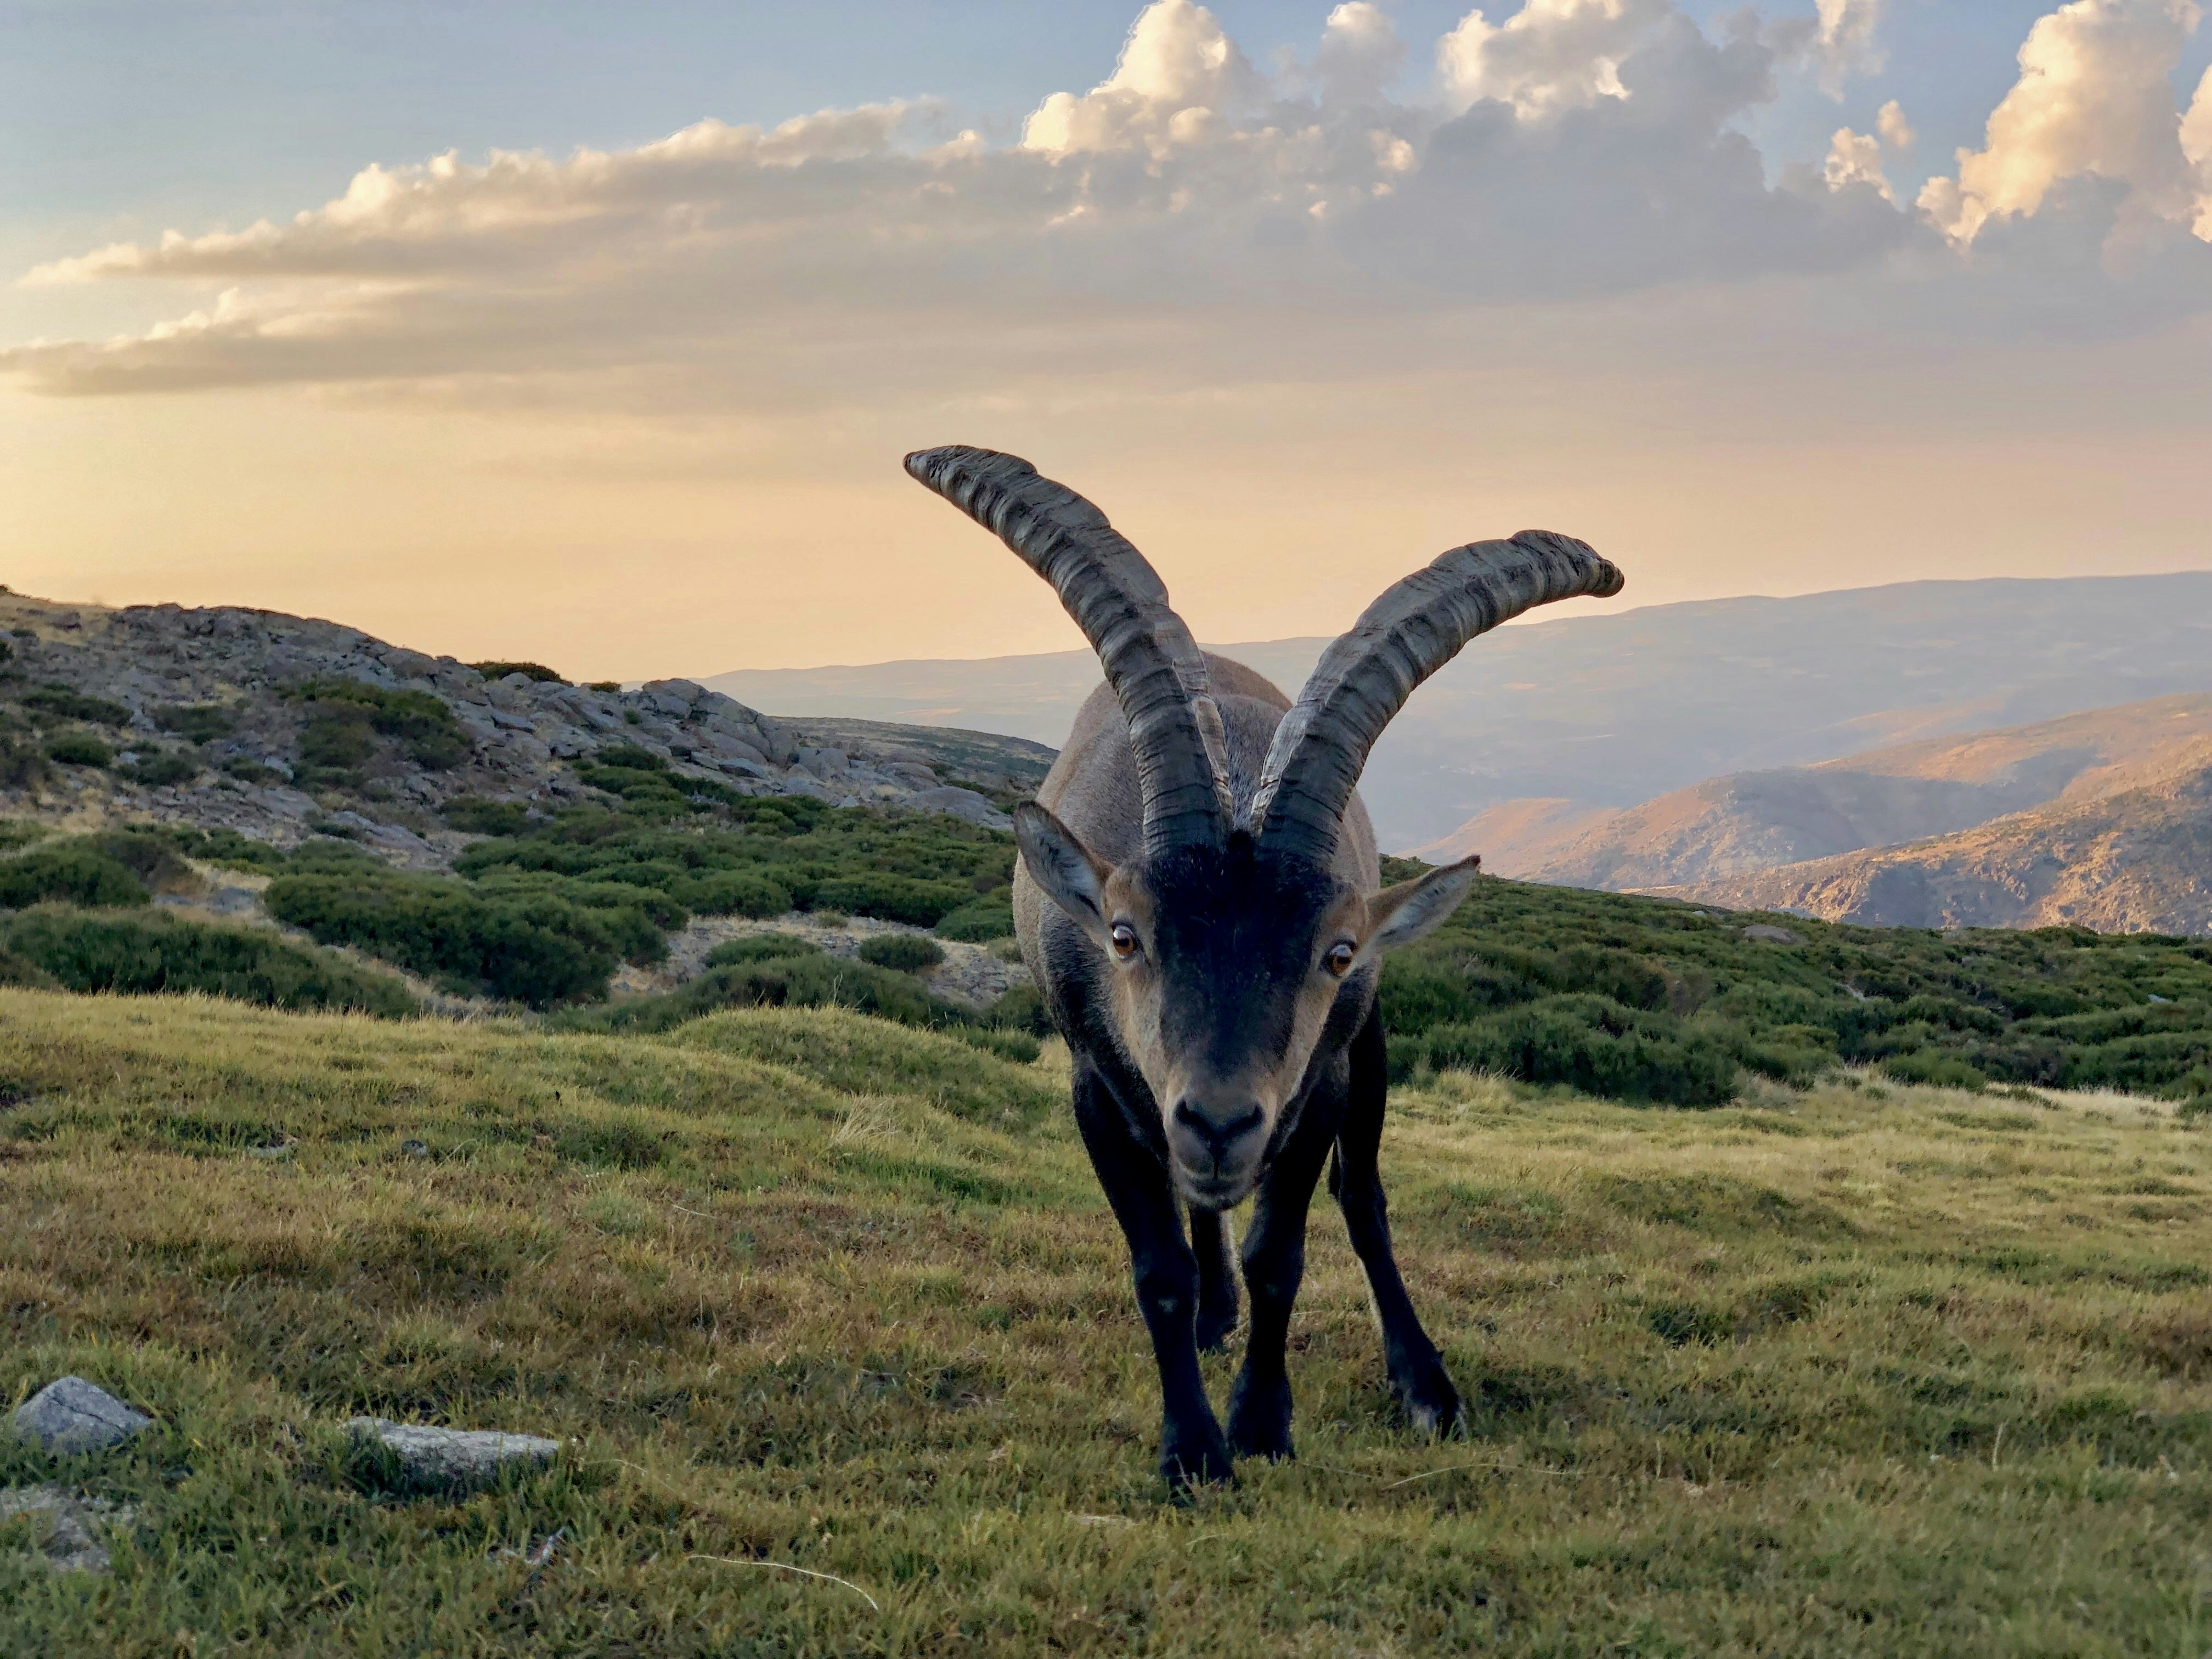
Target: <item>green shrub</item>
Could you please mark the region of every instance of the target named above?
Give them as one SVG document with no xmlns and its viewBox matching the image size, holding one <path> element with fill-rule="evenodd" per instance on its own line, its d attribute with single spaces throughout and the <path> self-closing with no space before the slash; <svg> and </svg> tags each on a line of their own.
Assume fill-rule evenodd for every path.
<svg viewBox="0 0 2212 1659">
<path fill-rule="evenodd" d="M 156 913 L 119 913 L 45 907 L 0 922 L 0 945 L 70 991 L 139 994 L 196 992 L 283 1008 L 349 1009 L 393 1018 L 416 1012 L 416 1001 L 398 981 L 287 940 L 264 930 L 193 922 Z"/>
<path fill-rule="evenodd" d="M 757 1006 L 837 1006 L 918 1027 L 939 1027 L 963 1037 L 976 1029 L 964 1012 L 929 997 L 910 975 L 817 951 L 725 963 L 674 992 L 562 1017 L 563 1024 L 590 1029 L 649 1032 L 664 1030 L 724 1008 Z"/>
<path fill-rule="evenodd" d="M 222 763 L 221 769 L 225 775 L 244 782 L 262 785 L 279 784 L 288 781 L 283 773 L 275 768 L 244 757 L 234 757 Z"/>
<path fill-rule="evenodd" d="M 945 959 L 943 948 L 927 938 L 912 934 L 895 933 L 878 935 L 862 942 L 857 953 L 862 962 L 897 971 L 917 973 L 936 967 Z"/>
<path fill-rule="evenodd" d="M 46 744 L 45 752 L 47 758 L 59 764 L 106 769 L 113 760 L 113 751 L 105 741 L 86 732 L 60 734 Z"/>
<path fill-rule="evenodd" d="M 1391 1044 L 1392 1068 L 1401 1075 L 1417 1069 L 1487 1070 L 1540 1085 L 1563 1085 L 1593 1095 L 1686 1106 L 1722 1104 L 1734 1097 L 1739 1066 L 1727 1044 L 1711 1033 L 1687 1029 L 1669 1017 L 1644 1014 L 1607 998 L 1583 995 L 1549 998 L 1472 1023 L 1437 1028 L 1417 1039 L 1401 1038 Z"/>
<path fill-rule="evenodd" d="M 164 750 L 142 750 L 135 760 L 117 769 L 123 776 L 149 788 L 183 783 L 196 776 L 201 769 L 198 763 L 179 752 Z"/>
<path fill-rule="evenodd" d="M 119 728 L 128 725 L 131 717 L 128 708 L 111 701 L 81 694 L 62 686 L 50 686 L 24 694 L 19 700 L 24 708 L 53 719 L 82 721 Z"/>
<path fill-rule="evenodd" d="M 884 872 L 863 872 L 831 877 L 815 883 L 804 896 L 807 908 L 831 909 L 929 927 L 973 896 L 970 891 L 953 884 Z"/>
<path fill-rule="evenodd" d="M 44 780 L 51 769 L 44 751 L 33 744 L 0 738 L 0 788 L 23 789 L 33 787 Z"/>
<path fill-rule="evenodd" d="M 185 826 L 167 825 L 149 832 L 166 839 L 185 856 L 216 865 L 256 872 L 266 872 L 283 867 L 287 860 L 283 852 L 270 844 L 250 838 L 227 826 L 204 830 Z"/>
<path fill-rule="evenodd" d="M 205 743 L 231 734 L 237 727 L 236 712 L 222 705 L 211 703 L 193 705 L 178 704 L 157 708 L 152 711 L 152 718 L 160 727 L 192 743 Z"/>
<path fill-rule="evenodd" d="M 131 907 L 145 905 L 150 898 L 144 881 L 127 864 L 81 839 L 42 846 L 0 860 L 0 908 L 15 909 L 57 901 L 89 907 Z"/>
<path fill-rule="evenodd" d="M 687 908 L 701 915 L 736 915 L 758 918 L 783 915 L 793 908 L 790 890 L 765 874 L 743 870 L 720 870 L 684 876 L 672 890 Z"/>
<path fill-rule="evenodd" d="M 440 811 L 449 827 L 464 833 L 495 836 L 509 836 L 525 834 L 531 825 L 530 811 L 526 803 L 512 801 L 495 801 L 473 796 L 459 796 L 446 800 Z"/>
<path fill-rule="evenodd" d="M 457 764 L 471 752 L 468 737 L 444 701 L 428 692 L 388 689 L 351 679 L 325 676 L 291 688 L 286 695 L 306 705 L 300 752 L 303 768 L 336 781 L 352 781 L 375 754 L 379 737 L 396 743 L 416 763 L 436 770 Z"/>
<path fill-rule="evenodd" d="M 624 929 L 621 913 L 596 910 L 546 891 L 487 895 L 460 881 L 438 878 L 286 874 L 273 881 L 263 897 L 265 908 L 276 919 L 303 928 L 322 944 L 347 944 L 421 974 L 538 1007 L 601 995 L 634 928 Z"/>
<path fill-rule="evenodd" d="M 821 947 L 810 939 L 787 933 L 764 933 L 729 940 L 714 947 L 704 959 L 704 967 L 710 969 L 790 957 L 823 954 Z"/>
<path fill-rule="evenodd" d="M 568 684 L 562 676 L 548 667 L 532 661 L 495 661 L 476 662 L 468 665 L 489 680 L 496 680 L 518 672 L 536 682 L 563 684 Z"/>
<path fill-rule="evenodd" d="M 1013 935 L 1014 923 L 1010 898 L 1003 894 L 973 900 L 948 913 L 936 923 L 934 931 L 942 938 L 965 942 L 983 943 Z"/>
</svg>

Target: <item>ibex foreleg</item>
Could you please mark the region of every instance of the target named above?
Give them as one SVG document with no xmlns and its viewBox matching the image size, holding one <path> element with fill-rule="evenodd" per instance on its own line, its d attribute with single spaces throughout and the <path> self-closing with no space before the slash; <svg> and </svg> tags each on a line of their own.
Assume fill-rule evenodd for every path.
<svg viewBox="0 0 2212 1659">
<path fill-rule="evenodd" d="M 1183 1232 L 1181 1206 L 1164 1165 L 1131 1134 L 1120 1107 L 1096 1068 L 1079 1066 L 1073 1091 L 1076 1121 L 1103 1189 L 1128 1243 L 1137 1298 L 1154 1347 L 1162 1389 L 1163 1430 L 1159 1466 L 1163 1475 L 1178 1492 L 1206 1481 L 1234 1482 L 1228 1446 L 1205 1391 L 1194 1333 L 1200 1268 Z"/>
<path fill-rule="evenodd" d="M 1330 1186 L 1345 1215 L 1351 1242 L 1365 1273 L 1383 1345 L 1386 1370 L 1391 1385 L 1416 1427 L 1431 1433 L 1450 1433 L 1461 1425 L 1461 1401 L 1437 1352 L 1419 1321 L 1395 1260 L 1377 1158 L 1387 1097 L 1387 1055 L 1379 1013 L 1372 1013 L 1351 1046 L 1349 1099 L 1339 1131 L 1337 1162 L 1330 1173 Z"/>
</svg>

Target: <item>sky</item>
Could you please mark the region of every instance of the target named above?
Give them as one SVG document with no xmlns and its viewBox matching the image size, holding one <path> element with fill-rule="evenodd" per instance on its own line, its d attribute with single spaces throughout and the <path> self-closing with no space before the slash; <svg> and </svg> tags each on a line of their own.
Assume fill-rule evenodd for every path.
<svg viewBox="0 0 2212 1659">
<path fill-rule="evenodd" d="M 1092 498 L 1150 555 L 1200 638 L 1247 641 L 1338 631 L 1386 584 L 1454 544 L 1537 526 L 1585 538 L 1627 571 L 1626 605 L 1943 578 L 2212 568 L 2212 34 L 2194 0 L 1501 0 L 1493 5 L 814 0 L 809 5 L 547 0 L 0 0 L 0 581 L 79 601 L 253 605 L 337 618 L 419 648 L 612 678 L 1070 648 L 1080 641 L 1047 591 L 987 535 L 903 477 L 904 452 L 951 441 L 1013 450 Z"/>
</svg>

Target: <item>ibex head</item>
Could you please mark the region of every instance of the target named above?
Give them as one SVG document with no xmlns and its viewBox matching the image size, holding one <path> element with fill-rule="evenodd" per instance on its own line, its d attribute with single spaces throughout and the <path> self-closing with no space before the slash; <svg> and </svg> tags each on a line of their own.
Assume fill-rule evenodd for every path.
<svg viewBox="0 0 2212 1659">
<path fill-rule="evenodd" d="M 1539 603 L 1620 591 L 1620 572 L 1577 540 L 1538 532 L 1455 549 L 1386 592 L 1327 653 L 1274 732 L 1257 776 L 1236 781 L 1207 665 L 1150 566 L 1092 505 L 1011 455 L 954 447 L 908 456 L 908 471 L 995 532 L 1053 586 L 1097 651 L 1126 717 L 1143 799 L 1143 844 L 1133 856 L 1109 863 L 1040 805 L 1018 808 L 1015 824 L 1025 871 L 1088 941 L 1087 962 L 1054 965 L 1088 981 L 1087 1014 L 1151 1089 L 1176 1186 L 1202 1207 L 1226 1208 L 1249 1193 L 1320 1055 L 1340 1049 L 1367 1017 L 1382 952 L 1420 937 L 1450 915 L 1476 878 L 1474 859 L 1382 890 L 1340 849 L 1346 815 L 1370 747 L 1412 691 L 1473 636 Z"/>
</svg>

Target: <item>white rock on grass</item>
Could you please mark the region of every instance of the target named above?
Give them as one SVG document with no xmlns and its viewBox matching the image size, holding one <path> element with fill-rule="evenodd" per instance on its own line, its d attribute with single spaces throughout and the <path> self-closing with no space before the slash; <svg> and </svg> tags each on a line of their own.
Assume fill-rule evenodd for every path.
<svg viewBox="0 0 2212 1659">
<path fill-rule="evenodd" d="M 24 1402 L 12 1415 L 14 1431 L 51 1452 L 66 1455 L 106 1449 L 131 1439 L 154 1420 L 82 1378 L 69 1375 L 56 1381 Z"/>
<path fill-rule="evenodd" d="M 358 1417 L 349 1420 L 344 1427 L 357 1440 L 374 1441 L 391 1451 L 410 1481 L 423 1486 L 466 1490 L 491 1484 L 509 1466 L 525 1463 L 540 1468 L 550 1462 L 562 1443 L 558 1439 L 521 1434 L 407 1425 L 374 1417 Z"/>
<path fill-rule="evenodd" d="M 106 1531 L 129 1528 L 137 1516 L 132 1507 L 83 1497 L 56 1485 L 0 1491 L 0 1523 L 29 1516 L 36 1528 L 33 1547 L 36 1558 L 55 1571 L 106 1572 L 111 1565 L 110 1553 L 100 1536 Z"/>
</svg>

